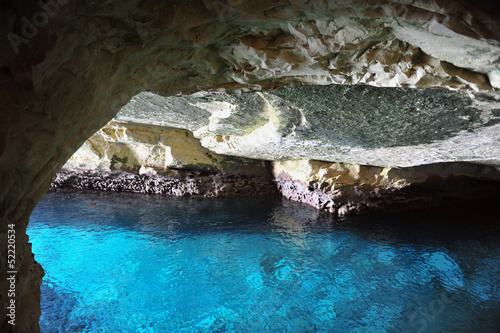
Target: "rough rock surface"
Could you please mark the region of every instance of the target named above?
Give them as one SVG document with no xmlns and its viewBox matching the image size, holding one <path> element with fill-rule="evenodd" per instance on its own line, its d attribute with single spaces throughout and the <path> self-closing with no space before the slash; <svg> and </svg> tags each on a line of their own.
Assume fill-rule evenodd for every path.
<svg viewBox="0 0 500 333">
<path fill-rule="evenodd" d="M 275 195 L 277 191 L 273 181 L 269 162 L 236 157 L 222 156 L 212 152 L 202 146 L 190 131 L 156 125 L 111 121 L 85 142 L 82 146 L 65 164 L 62 171 L 58 172 L 51 185 L 51 189 L 64 188 L 72 188 L 111 191 L 119 191 L 182 196 L 186 195 L 211 197 L 222 196 Z"/>
<path fill-rule="evenodd" d="M 167 127 L 157 124 L 166 124 L 193 129 L 200 128 L 205 132 L 220 130 L 224 134 L 253 133 L 259 131 L 259 124 L 272 124 L 283 133 L 298 130 L 286 124 L 303 122 L 316 129 L 312 135 L 333 138 L 325 128 L 337 126 L 334 137 L 352 141 L 355 136 L 348 131 L 365 130 L 366 144 L 372 146 L 385 145 L 396 136 L 400 138 L 393 143 L 401 145 L 410 140 L 423 141 L 429 133 L 436 136 L 471 130 L 492 121 L 487 115 L 482 117 L 479 109 L 455 109 L 464 103 L 460 95 L 439 99 L 435 104 L 437 115 L 429 115 L 430 120 L 405 115 L 413 121 L 412 134 L 395 129 L 394 133 L 372 134 L 362 126 L 329 124 L 321 113 L 307 122 L 301 110 L 283 107 L 287 100 L 280 100 L 281 104 L 273 110 L 274 116 L 262 117 L 275 93 L 280 94 L 279 90 L 263 97 L 263 93 L 238 96 L 218 95 L 202 99 L 194 97 L 184 98 L 175 97 L 164 99 L 155 95 L 144 94 L 133 99 L 116 118 L 96 133 L 69 159 L 52 183 L 52 188 L 71 188 L 176 195 L 216 196 L 274 194 L 277 188 L 286 198 L 326 210 L 338 215 L 373 212 L 393 212 L 402 210 L 427 208 L 439 205 L 446 199 L 448 203 L 500 195 L 500 172 L 497 167 L 467 163 L 442 163 L 400 168 L 361 165 L 312 160 L 276 160 L 272 162 L 275 185 L 272 181 L 270 163 L 238 157 L 220 156 L 203 147 L 189 130 Z M 413 99 L 408 96 L 412 106 L 436 95 L 432 89 Z M 311 155 L 321 147 L 326 152 L 333 144 L 323 147 L 310 142 L 304 149 Z M 311 115 L 317 104 L 328 110 L 328 103 L 311 103 L 304 113 Z M 294 101 L 307 105 L 311 100 L 305 97 Z M 314 91 L 333 91 L 328 87 L 315 87 Z M 483 150 L 500 148 L 493 145 L 481 145 Z M 301 97 L 306 95 L 297 88 L 291 90 Z M 363 113 L 345 112 L 363 119 Z M 376 113 L 385 120 L 390 112 L 384 118 L 380 107 Z M 254 144 L 254 148 L 262 150 L 262 144 Z M 470 149 L 470 142 L 460 149 Z M 387 130 L 397 127 L 389 123 Z M 413 155 L 407 154 L 403 158 L 410 159 Z M 269 141 L 264 145 L 270 151 Z M 367 157 L 358 152 L 360 159 Z M 467 151 L 469 157 L 475 152 Z M 412 148 L 406 147 L 408 153 Z"/>
<path fill-rule="evenodd" d="M 123 122 L 111 121 L 87 140 L 80 148 L 65 164 L 62 168 L 69 169 L 86 169 L 104 171 L 122 171 L 137 174 L 171 174 L 172 169 L 180 169 L 216 173 L 242 174 L 249 176 L 268 178 L 270 173 L 269 169 L 264 161 L 235 157 L 219 155 L 201 146 L 200 141 L 192 136 L 191 131 L 169 127 L 131 122 Z"/>
<path fill-rule="evenodd" d="M 215 197 L 270 195 L 277 195 L 276 186 L 271 177 L 236 174 L 215 173 L 181 170 L 172 170 L 168 173 L 158 174 L 144 174 L 140 175 L 126 172 L 112 172 L 89 170 L 63 170 L 58 172 L 51 185 L 52 191 L 61 188 L 69 188 L 124 192 L 130 192 L 179 196 L 192 196 Z"/>
<path fill-rule="evenodd" d="M 326 210 L 340 216 L 348 214 L 395 212 L 433 208 L 445 204 L 455 204 L 485 199 L 489 200 L 500 197 L 500 171 L 497 167 L 465 163 L 450 163 L 427 165 L 418 167 L 400 168 L 364 166 L 308 160 L 296 160 L 292 161 L 273 162 L 273 173 L 279 190 L 286 198 L 308 204 L 322 210 Z"/>
<path fill-rule="evenodd" d="M 407 167 L 435 163 L 464 161 L 500 165 L 500 95 L 486 92 L 479 93 L 429 89 L 385 88 L 362 86 L 330 85 L 326 86 L 288 86 L 272 91 L 233 95 L 221 94 L 201 96 L 163 97 L 148 93 L 139 94 L 118 113 L 116 119 L 120 121 L 176 127 L 191 130 L 205 148 L 219 154 L 271 160 L 301 158 L 366 165 Z"/>
<path fill-rule="evenodd" d="M 16 231 L 16 326 L 8 325 L 8 317 L 0 316 L 0 332 L 38 332 L 40 286 L 43 270 L 33 257 L 26 233 L 29 216 L 58 170 L 86 139 L 107 123 L 130 98 L 140 92 L 148 90 L 164 95 L 202 91 L 273 89 L 285 83 L 297 82 L 324 84 L 368 84 L 382 86 L 450 87 L 459 89 L 487 91 L 498 86 L 500 31 L 498 3 L 490 1 L 442 0 L 392 1 L 386 0 L 364 1 L 312 1 L 290 0 L 257 1 L 167 0 L 82 1 L 52 0 L 48 1 L 6 0 L 0 6 L 0 50 L 0 185 L 0 244 L 7 244 L 7 225 L 14 224 Z M 0 308 L 5 309 L 9 301 L 8 287 L 3 269 L 0 273 Z M 5 246 L 0 251 L 1 267 L 6 267 L 8 252 Z"/>
</svg>

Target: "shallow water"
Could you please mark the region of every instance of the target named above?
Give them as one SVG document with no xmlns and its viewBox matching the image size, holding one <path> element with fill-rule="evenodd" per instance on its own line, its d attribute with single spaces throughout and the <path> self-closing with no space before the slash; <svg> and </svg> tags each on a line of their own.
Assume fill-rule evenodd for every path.
<svg viewBox="0 0 500 333">
<path fill-rule="evenodd" d="M 359 217 L 334 220 L 306 206 L 278 199 L 215 199 L 181 198 L 110 193 L 59 192 L 46 194 L 31 216 L 28 232 L 37 259 L 46 271 L 42 287 L 41 332 L 498 332 L 500 327 L 500 231 L 493 218 L 459 219 L 455 217 Z"/>
</svg>

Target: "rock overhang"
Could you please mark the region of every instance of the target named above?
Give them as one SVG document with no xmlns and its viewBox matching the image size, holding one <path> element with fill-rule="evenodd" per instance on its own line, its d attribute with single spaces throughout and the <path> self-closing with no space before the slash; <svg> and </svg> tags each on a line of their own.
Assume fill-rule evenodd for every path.
<svg viewBox="0 0 500 333">
<path fill-rule="evenodd" d="M 497 165 L 498 159 L 498 69 L 500 62 L 499 22 L 491 16 L 499 7 L 487 2 L 477 4 L 477 9 L 467 3 L 426 2 L 358 1 L 315 2 L 293 1 L 260 2 L 251 7 L 240 1 L 219 6 L 213 1 L 205 1 L 189 9 L 180 3 L 163 7 L 143 0 L 132 17 L 139 37 L 149 49 L 144 55 L 150 62 L 135 58 L 137 65 L 130 68 L 143 89 L 163 95 L 176 94 L 181 98 L 167 97 L 164 101 L 147 93 L 136 96 L 115 119 L 122 121 L 143 121 L 192 131 L 205 147 L 217 153 L 268 160 L 305 158 L 370 165 L 406 167 L 433 163 L 462 161 Z M 167 39 L 158 30 L 163 24 L 179 38 L 173 40 Z M 134 107 L 149 108 L 146 121 L 132 111 Z M 160 7 L 169 13 L 170 24 L 162 19 Z"/>
<path fill-rule="evenodd" d="M 275 90 L 228 95 L 224 93 L 186 96 L 165 98 L 151 93 L 142 93 L 136 96 L 117 115 L 115 119 L 122 122 L 135 122 L 187 129 L 193 132 L 203 146 L 219 154 L 268 160 L 301 159 L 306 158 L 318 160 L 366 165 L 405 167 L 448 162 L 469 162 L 496 165 L 500 157 L 500 98 L 495 92 L 454 91 L 446 89 L 415 89 L 396 87 L 392 88 L 356 85 L 298 86 L 285 86 Z"/>
</svg>

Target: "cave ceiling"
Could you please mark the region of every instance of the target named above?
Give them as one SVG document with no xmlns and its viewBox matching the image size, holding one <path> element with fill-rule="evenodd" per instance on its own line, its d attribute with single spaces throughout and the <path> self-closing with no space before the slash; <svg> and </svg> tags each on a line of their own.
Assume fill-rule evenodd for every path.
<svg viewBox="0 0 500 333">
<path fill-rule="evenodd" d="M 2 99 L 22 121 L 11 121 L 5 142 L 30 129 L 27 141 L 14 145 L 3 145 L 7 156 L 16 155 L 18 150 L 40 150 L 55 136 L 55 143 L 45 157 L 47 161 L 52 153 L 59 157 L 53 168 L 62 164 L 83 141 L 108 121 L 125 105 L 118 118 L 190 129 L 204 146 L 218 153 L 265 159 L 308 158 L 363 164 L 405 166 L 451 161 L 471 161 L 494 164 L 500 161 L 499 144 L 500 33 L 499 4 L 495 1 L 339 1 L 275 0 L 271 1 L 215 0 L 181 1 L 88 1 L 52 0 L 38 3 L 8 1 L 3 4 L 2 47 Z M 29 125 L 46 120 L 43 126 Z"/>
<path fill-rule="evenodd" d="M 193 12 L 205 19 L 216 13 L 219 23 L 190 22 L 194 26 L 181 33 L 188 57 L 180 59 L 170 70 L 164 67 L 161 55 L 158 62 L 147 63 L 138 76 L 148 92 L 138 94 L 118 114 L 115 120 L 188 129 L 209 149 L 220 154 L 271 160 L 307 158 L 334 162 L 403 167 L 434 163 L 463 161 L 499 165 L 500 161 L 500 96 L 495 90 L 499 88 L 500 46 L 498 38 L 498 21 L 490 19 L 486 13 L 462 3 L 355 1 L 293 1 L 260 3 L 259 22 L 248 7 L 238 7 L 239 1 L 220 7 L 203 2 L 208 12 Z M 176 97 L 161 97 L 165 79 L 173 74 L 188 81 L 188 87 L 171 90 L 178 82 L 170 83 L 169 89 Z M 153 30 L 156 14 L 149 13 L 138 26 L 143 38 L 158 33 Z M 171 46 L 166 42 L 157 44 L 158 52 L 169 52 Z"/>
</svg>

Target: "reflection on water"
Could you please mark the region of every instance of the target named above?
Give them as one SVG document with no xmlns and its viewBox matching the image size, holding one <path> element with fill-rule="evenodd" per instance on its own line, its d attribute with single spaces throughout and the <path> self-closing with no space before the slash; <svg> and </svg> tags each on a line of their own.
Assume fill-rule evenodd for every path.
<svg viewBox="0 0 500 333">
<path fill-rule="evenodd" d="M 219 199 L 175 198 L 109 193 L 83 193 L 47 193 L 33 213 L 28 231 L 35 255 L 46 271 L 42 288 L 42 332 L 498 332 L 500 325 L 500 271 L 499 228 L 482 217 L 481 224 L 438 220 L 431 218 L 361 217 L 333 220 L 315 210 L 296 203 L 272 199 Z"/>
</svg>

